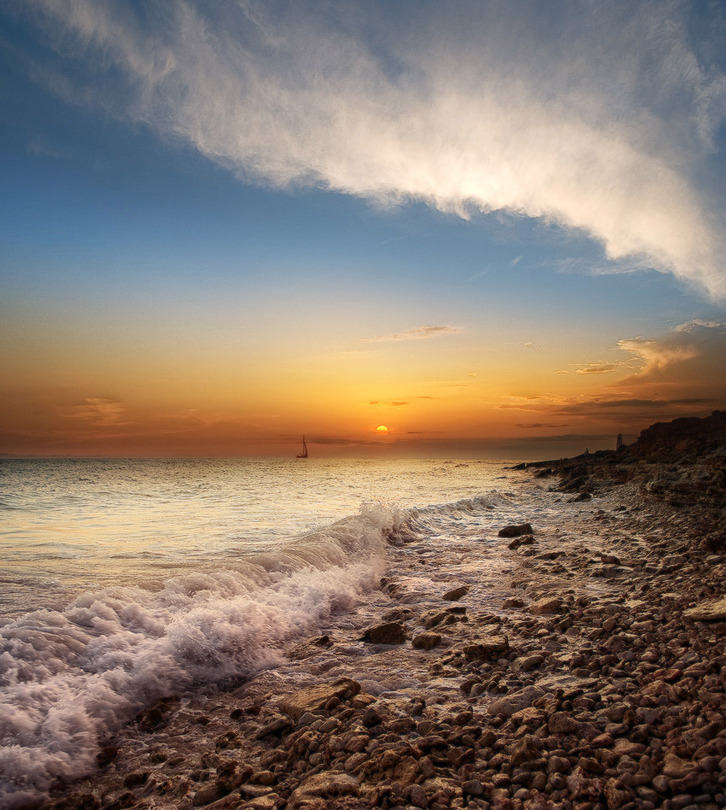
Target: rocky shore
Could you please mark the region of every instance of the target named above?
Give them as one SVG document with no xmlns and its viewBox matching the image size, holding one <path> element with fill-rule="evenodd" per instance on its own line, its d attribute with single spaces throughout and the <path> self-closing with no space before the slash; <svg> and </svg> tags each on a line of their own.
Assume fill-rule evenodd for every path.
<svg viewBox="0 0 726 810">
<path fill-rule="evenodd" d="M 660 431 L 661 450 L 647 449 L 648 439 L 616 453 L 530 466 L 517 474 L 532 485 L 517 505 L 522 518 L 449 543 L 393 536 L 390 569 L 368 601 L 288 651 L 287 662 L 226 690 L 166 698 L 145 711 L 103 748 L 94 776 L 59 791 L 45 806 L 60 809 L 189 808 L 271 810 L 278 808 L 576 808 L 710 810 L 726 806 L 726 521 L 723 508 L 725 443 L 719 439 L 691 455 L 692 444 L 717 435 L 723 413 L 672 452 L 674 429 Z"/>
</svg>

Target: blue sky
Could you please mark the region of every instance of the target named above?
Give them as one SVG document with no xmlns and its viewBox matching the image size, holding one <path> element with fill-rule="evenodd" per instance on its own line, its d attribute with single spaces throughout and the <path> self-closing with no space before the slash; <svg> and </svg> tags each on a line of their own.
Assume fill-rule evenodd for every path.
<svg viewBox="0 0 726 810">
<path fill-rule="evenodd" d="M 677 2 L 612 4 L 515 2 L 371 3 L 134 3 L 117 0 L 32 0 L 0 9 L 0 166 L 0 272 L 6 377 L 1 400 L 6 428 L 0 452 L 82 454 L 286 453 L 291 438 L 304 430 L 328 450 L 421 453 L 507 442 L 518 452 L 547 441 L 607 443 L 614 432 L 635 433 L 655 419 L 713 410 L 724 404 L 724 270 L 726 25 L 721 4 Z M 391 421 L 384 446 L 374 428 Z"/>
</svg>

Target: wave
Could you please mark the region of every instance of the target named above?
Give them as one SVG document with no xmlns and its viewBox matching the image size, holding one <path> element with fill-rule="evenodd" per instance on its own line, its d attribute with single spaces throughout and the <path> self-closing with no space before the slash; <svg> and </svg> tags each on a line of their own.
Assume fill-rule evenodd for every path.
<svg viewBox="0 0 726 810">
<path fill-rule="evenodd" d="M 311 631 L 333 613 L 354 608 L 364 594 L 377 587 L 384 567 L 386 545 L 410 516 L 389 508 L 366 506 L 361 513 L 304 536 L 276 551 L 229 560 L 224 570 L 201 571 L 174 577 L 155 591 L 123 586 L 83 594 L 63 611 L 39 610 L 0 626 L 0 806 L 9 809 L 43 797 L 52 786 L 91 773 L 102 740 L 155 700 L 206 684 L 228 685 L 281 662 L 285 644 Z"/>
</svg>

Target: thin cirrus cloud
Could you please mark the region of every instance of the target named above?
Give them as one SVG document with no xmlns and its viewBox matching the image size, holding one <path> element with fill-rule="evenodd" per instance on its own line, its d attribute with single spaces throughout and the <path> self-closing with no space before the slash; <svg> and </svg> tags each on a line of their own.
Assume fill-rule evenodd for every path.
<svg viewBox="0 0 726 810">
<path fill-rule="evenodd" d="M 726 298 L 726 279 L 722 263 L 724 202 L 719 180 L 710 180 L 718 133 L 726 116 L 726 78 L 719 62 L 724 33 L 720 17 L 712 25 L 696 16 L 696 4 L 669 0 L 645 0 L 623 4 L 594 4 L 580 0 L 545 5 L 534 0 L 374 3 L 339 2 L 334 7 L 307 0 L 268 0 L 159 2 L 141 18 L 122 0 L 30 0 L 57 38 L 57 48 L 82 60 L 83 71 L 54 76 L 56 85 L 82 99 L 93 95 L 118 115 L 144 122 L 164 137 L 179 138 L 246 179 L 276 187 L 316 186 L 386 204 L 420 200 L 439 210 L 467 217 L 477 212 L 501 211 L 542 219 L 593 238 L 615 266 L 667 271 L 716 298 Z"/>
<path fill-rule="evenodd" d="M 361 342 L 371 343 L 404 341 L 431 338 L 462 331 L 460 328 L 443 325 L 427 325 L 410 329 L 404 332 L 370 338 L 364 338 Z"/>
</svg>

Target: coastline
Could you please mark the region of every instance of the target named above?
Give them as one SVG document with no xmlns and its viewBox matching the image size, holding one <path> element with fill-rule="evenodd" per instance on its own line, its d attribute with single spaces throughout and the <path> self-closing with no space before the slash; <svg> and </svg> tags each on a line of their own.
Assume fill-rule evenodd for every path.
<svg viewBox="0 0 726 810">
<path fill-rule="evenodd" d="M 541 489 L 533 502 L 519 504 L 524 514 L 543 500 L 556 505 L 549 518 L 532 519 L 533 535 L 498 539 L 502 568 L 490 571 L 491 546 L 475 536 L 454 546 L 400 539 L 380 589 L 356 612 L 341 614 L 318 634 L 288 650 L 288 661 L 228 691 L 169 697 L 144 712 L 109 742 L 99 757 L 99 772 L 53 797 L 53 808 L 254 808 L 467 807 L 484 808 L 713 808 L 726 805 L 725 621 L 688 612 L 723 595 L 726 565 L 724 548 L 703 548 L 703 529 L 690 510 L 644 496 L 641 482 L 631 481 L 586 499 Z M 435 571 L 426 592 L 418 573 Z"/>
</svg>

